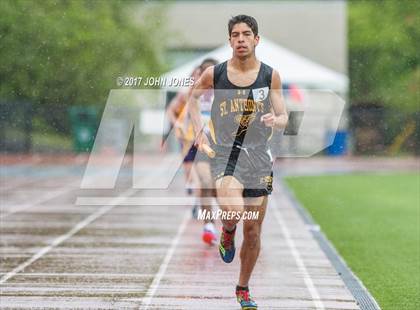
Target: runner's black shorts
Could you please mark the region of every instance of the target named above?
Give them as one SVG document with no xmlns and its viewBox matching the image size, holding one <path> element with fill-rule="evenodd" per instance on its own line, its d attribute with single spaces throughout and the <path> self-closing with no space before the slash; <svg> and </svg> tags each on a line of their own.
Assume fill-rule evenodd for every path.
<svg viewBox="0 0 420 310">
<path fill-rule="evenodd" d="M 184 163 L 191 162 L 196 162 L 194 163 L 201 162 L 205 162 L 209 163 L 209 157 L 204 153 L 197 150 L 196 146 L 192 145 L 188 152 L 184 158 L 183 161 Z"/>
<path fill-rule="evenodd" d="M 183 160 L 184 163 L 190 162 L 194 162 L 198 150 L 197 150 L 196 146 L 192 145 L 188 151 Z"/>
<path fill-rule="evenodd" d="M 272 167 L 273 163 L 271 154 L 268 148 L 264 146 L 253 148 L 243 148 L 239 146 L 235 146 L 229 147 L 217 145 L 212 145 L 212 147 L 216 153 L 216 156 L 210 161 L 212 177 L 216 180 L 224 176 L 233 176 L 244 186 L 243 197 L 257 197 L 270 195 L 272 191 L 273 175 Z"/>
</svg>

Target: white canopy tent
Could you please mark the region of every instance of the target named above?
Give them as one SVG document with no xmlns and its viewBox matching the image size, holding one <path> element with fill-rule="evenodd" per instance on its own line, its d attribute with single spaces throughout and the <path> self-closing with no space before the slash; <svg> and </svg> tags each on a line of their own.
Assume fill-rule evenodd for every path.
<svg viewBox="0 0 420 310">
<path fill-rule="evenodd" d="M 342 94 L 346 94 L 348 89 L 348 77 L 343 74 L 334 71 L 310 60 L 278 45 L 263 37 L 261 37 L 259 44 L 256 49 L 256 54 L 258 59 L 279 71 L 283 84 L 294 84 L 300 88 L 321 89 L 327 89 Z M 228 43 L 220 47 L 189 62 L 173 70 L 166 73 L 162 77 L 169 79 L 174 78 L 182 78 L 189 77 L 194 68 L 199 65 L 206 58 L 213 58 L 221 62 L 231 58 L 232 54 L 232 49 Z M 167 90 L 172 90 L 170 87 L 166 87 Z"/>
</svg>

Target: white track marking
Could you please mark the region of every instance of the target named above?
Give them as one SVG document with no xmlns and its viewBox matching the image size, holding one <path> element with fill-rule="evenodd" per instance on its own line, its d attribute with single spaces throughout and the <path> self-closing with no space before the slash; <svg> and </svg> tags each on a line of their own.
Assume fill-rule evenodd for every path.
<svg viewBox="0 0 420 310">
<path fill-rule="evenodd" d="M 60 236 L 53 240 L 51 244 L 43 248 L 27 260 L 0 278 L 0 284 L 4 283 L 11 278 L 34 262 L 47 253 L 52 249 L 62 243 L 85 227 L 98 218 L 108 212 L 122 201 L 127 197 L 133 195 L 138 190 L 134 189 L 129 189 L 123 193 L 119 196 L 114 198 L 113 204 L 102 207 L 98 210 L 90 215 L 80 222 L 75 225 L 72 229 L 65 234 Z"/>
<path fill-rule="evenodd" d="M 276 219 L 279 224 L 288 246 L 295 260 L 299 270 L 303 276 L 304 281 L 307 288 L 312 298 L 315 305 L 316 309 L 323 310 L 325 309 L 324 305 L 314 284 L 301 257 L 301 256 L 291 236 L 291 234 L 277 206 L 276 200 L 274 195 L 271 195 L 270 199 L 272 200 L 272 209 L 274 213 Z"/>
<path fill-rule="evenodd" d="M 187 197 L 183 196 L 177 197 L 171 197 L 151 196 L 149 197 L 130 197 L 125 200 L 121 205 L 128 206 L 169 206 L 182 206 L 182 207 L 195 205 L 196 203 L 195 197 Z M 76 205 L 91 206 L 104 205 L 108 205 L 112 199 L 112 197 L 78 197 L 76 201 Z M 239 198 L 235 198 L 229 199 L 229 205 L 235 204 L 239 205 L 243 205 L 243 197 Z M 206 204 L 211 204 L 214 198 L 204 198 L 203 203 Z M 257 203 L 254 204 L 257 206 Z"/>
<path fill-rule="evenodd" d="M 106 277 L 129 277 L 127 278 L 136 277 L 150 277 L 155 275 L 156 274 L 135 273 L 131 274 L 119 273 L 19 273 L 19 276 L 30 277 Z"/>
<path fill-rule="evenodd" d="M 80 189 L 80 185 L 81 181 L 77 180 L 69 183 L 64 186 L 60 187 L 57 191 L 52 192 L 33 201 L 29 204 L 20 205 L 16 210 L 11 211 L 7 213 L 0 213 L 0 219 L 3 219 L 9 216 L 18 212 L 24 211 L 35 206 L 70 192 L 77 189 Z M 99 173 L 91 177 L 94 180 L 101 178 L 101 174 Z M 112 202 L 115 197 L 110 198 L 110 200 Z M 99 197 L 93 197 L 93 199 L 97 199 Z M 109 203 L 106 205 L 112 205 L 112 203 Z M 103 205 L 102 203 L 98 205 Z M 89 181 L 92 182 L 94 181 Z"/>
<path fill-rule="evenodd" d="M 83 286 L 81 285 L 77 287 L 71 287 L 70 290 L 73 292 L 79 292 L 86 293 L 87 291 L 90 293 L 94 292 L 97 293 L 101 292 L 102 293 L 106 292 L 107 293 L 117 292 L 126 293 L 133 293 L 138 292 L 138 284 L 124 285 L 118 284 L 118 286 Z M 66 286 L 59 286 L 56 285 L 52 286 L 45 286 L 41 287 L 37 286 L 32 286 L 28 287 L 22 286 L 14 287 L 16 286 L 11 286 L 3 289 L 2 291 L 6 293 L 16 292 L 21 293 L 22 291 L 27 292 L 33 293 L 40 292 L 47 292 L 49 293 L 54 292 L 58 293 L 59 292 L 68 292 L 70 287 Z"/>
<path fill-rule="evenodd" d="M 185 229 L 190 217 L 190 210 L 187 210 L 184 215 L 184 217 L 179 227 L 176 235 L 172 241 L 170 246 L 162 263 L 159 268 L 159 269 L 154 278 L 153 281 L 145 295 L 144 299 L 142 301 L 140 308 L 144 307 L 145 310 L 148 309 L 156 291 L 159 286 L 160 282 L 164 275 L 171 259 L 179 242 L 181 236 Z"/>
<path fill-rule="evenodd" d="M 12 190 L 23 186 L 27 186 L 31 184 L 37 182 L 33 180 L 24 182 L 22 184 L 22 180 L 20 180 L 16 183 L 14 183 L 6 185 L 1 185 L 0 188 L 0 192 L 4 192 Z M 4 177 L 5 179 L 8 177 Z M 0 179 L 1 181 L 1 177 Z M 4 181 L 3 183 L 5 183 Z"/>
<path fill-rule="evenodd" d="M 47 194 L 37 198 L 38 199 L 31 200 L 31 203 L 20 205 L 18 205 L 16 209 L 8 212 L 6 213 L 1 213 L 0 215 L 0 219 L 4 219 L 13 214 L 24 211 L 35 206 L 43 203 L 47 201 L 68 193 L 76 189 L 77 189 L 77 187 L 80 183 L 80 181 L 75 181 L 77 182 L 72 182 L 61 187 L 56 191 L 47 193 Z"/>
</svg>

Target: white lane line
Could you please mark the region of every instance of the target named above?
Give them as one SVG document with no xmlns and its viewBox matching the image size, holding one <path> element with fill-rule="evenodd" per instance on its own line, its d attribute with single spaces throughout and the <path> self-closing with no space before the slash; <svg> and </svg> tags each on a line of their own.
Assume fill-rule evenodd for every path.
<svg viewBox="0 0 420 310">
<path fill-rule="evenodd" d="M 182 207 L 195 205 L 196 203 L 195 197 L 170 197 L 152 196 L 147 197 L 131 197 L 126 199 L 123 204 L 125 206 L 136 206 L 134 207 L 143 206 L 182 206 Z M 76 201 L 76 205 L 90 206 L 105 205 L 109 204 L 112 197 L 78 197 Z M 229 200 L 229 205 L 235 204 L 240 205 L 243 203 L 243 198 L 233 198 Z M 201 202 L 204 204 L 210 204 L 214 201 L 212 197 L 210 198 L 206 198 Z"/>
<path fill-rule="evenodd" d="M 29 181 L 26 179 L 22 180 L 15 180 L 15 182 L 10 183 L 7 185 L 2 184 L 0 187 L 0 192 L 4 192 L 16 189 L 17 188 L 30 185 L 31 184 L 36 182 L 35 180 L 31 180 Z M 7 179 L 7 177 L 4 177 L 4 179 Z M 6 182 L 5 180 L 4 183 Z M 0 179 L 1 181 L 1 177 Z M 25 181 L 27 182 L 24 182 Z"/>
<path fill-rule="evenodd" d="M 134 189 L 129 189 L 121 194 L 120 196 L 114 198 L 112 205 L 108 205 L 101 208 L 78 223 L 69 231 L 65 234 L 60 236 L 53 240 L 51 244 L 43 248 L 35 254 L 30 258 L 0 278 L 0 284 L 4 283 L 11 278 L 34 262 L 47 253 L 52 249 L 68 239 L 95 220 L 104 214 L 108 212 L 117 205 L 122 202 L 125 198 L 134 194 L 138 190 Z"/>
<path fill-rule="evenodd" d="M 0 212 L 0 220 L 18 212 L 24 211 L 28 209 L 60 196 L 68 193 L 74 190 L 80 189 L 81 180 L 76 180 L 65 185 L 61 187 L 56 191 L 47 194 L 39 198 L 32 201 L 28 204 L 18 205 L 16 209 L 6 213 Z M 90 177 L 90 182 L 97 180 L 103 176 L 99 173 Z M 112 196 L 111 201 L 115 198 Z M 98 197 L 94 197 L 95 200 Z M 103 204 L 98 204 L 101 205 Z M 106 204 L 109 205 L 111 204 Z"/>
<path fill-rule="evenodd" d="M 31 199 L 31 202 L 27 204 L 19 205 L 15 205 L 10 208 L 16 207 L 15 209 L 10 211 L 6 213 L 1 212 L 0 217 L 0 219 L 4 219 L 13 214 L 24 211 L 35 206 L 70 192 L 77 189 L 77 187 L 80 183 L 79 179 L 78 181 L 72 182 L 61 187 L 56 191 L 52 192 L 48 192 L 47 194 L 42 196 L 35 199 Z"/>
<path fill-rule="evenodd" d="M 150 277 L 156 275 L 154 274 L 150 274 L 140 273 L 142 274 L 136 273 L 131 274 L 119 273 L 19 273 L 19 276 L 28 277 Z"/>
<path fill-rule="evenodd" d="M 164 275 L 177 246 L 181 237 L 190 218 L 190 210 L 187 210 L 184 215 L 184 217 L 179 227 L 176 235 L 172 241 L 170 246 L 162 263 L 159 268 L 159 269 L 154 278 L 153 281 L 145 295 L 142 301 L 140 308 L 144 307 L 145 310 L 147 310 L 153 298 L 155 293 L 159 286 L 160 282 Z"/>
<path fill-rule="evenodd" d="M 21 292 L 30 293 L 36 293 L 67 292 L 71 292 L 70 294 L 76 292 L 102 293 L 116 292 L 123 293 L 137 293 L 139 288 L 138 284 L 124 285 L 118 284 L 118 287 L 108 286 L 109 287 L 99 286 L 85 286 L 79 285 L 78 287 L 70 286 L 58 286 L 52 283 L 52 286 L 26 286 L 12 287 L 2 288 L 2 293 L 9 293 L 14 292 L 23 293 Z"/>
<path fill-rule="evenodd" d="M 309 274 L 307 269 L 291 235 L 290 231 L 287 226 L 285 221 L 278 208 L 277 202 L 275 196 L 276 195 L 271 195 L 272 205 L 272 210 L 285 238 L 287 244 L 294 258 L 300 272 L 303 276 L 304 281 L 307 288 L 312 298 L 315 305 L 316 309 L 323 310 L 325 309 L 324 305 L 314 284 L 312 279 Z"/>
</svg>

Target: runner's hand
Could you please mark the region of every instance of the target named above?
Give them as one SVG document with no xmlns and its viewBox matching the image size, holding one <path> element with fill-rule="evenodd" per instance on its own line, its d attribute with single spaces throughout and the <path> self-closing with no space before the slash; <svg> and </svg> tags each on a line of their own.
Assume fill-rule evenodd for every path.
<svg viewBox="0 0 420 310">
<path fill-rule="evenodd" d="M 275 117 L 272 113 L 268 113 L 263 115 L 262 114 L 260 121 L 264 123 L 266 127 L 274 127 L 275 125 Z"/>
<path fill-rule="evenodd" d="M 196 139 L 194 144 L 200 152 L 201 150 L 202 152 L 202 146 L 203 144 L 210 145 L 209 141 L 207 137 L 204 133 L 205 132 L 200 132 Z"/>
</svg>

